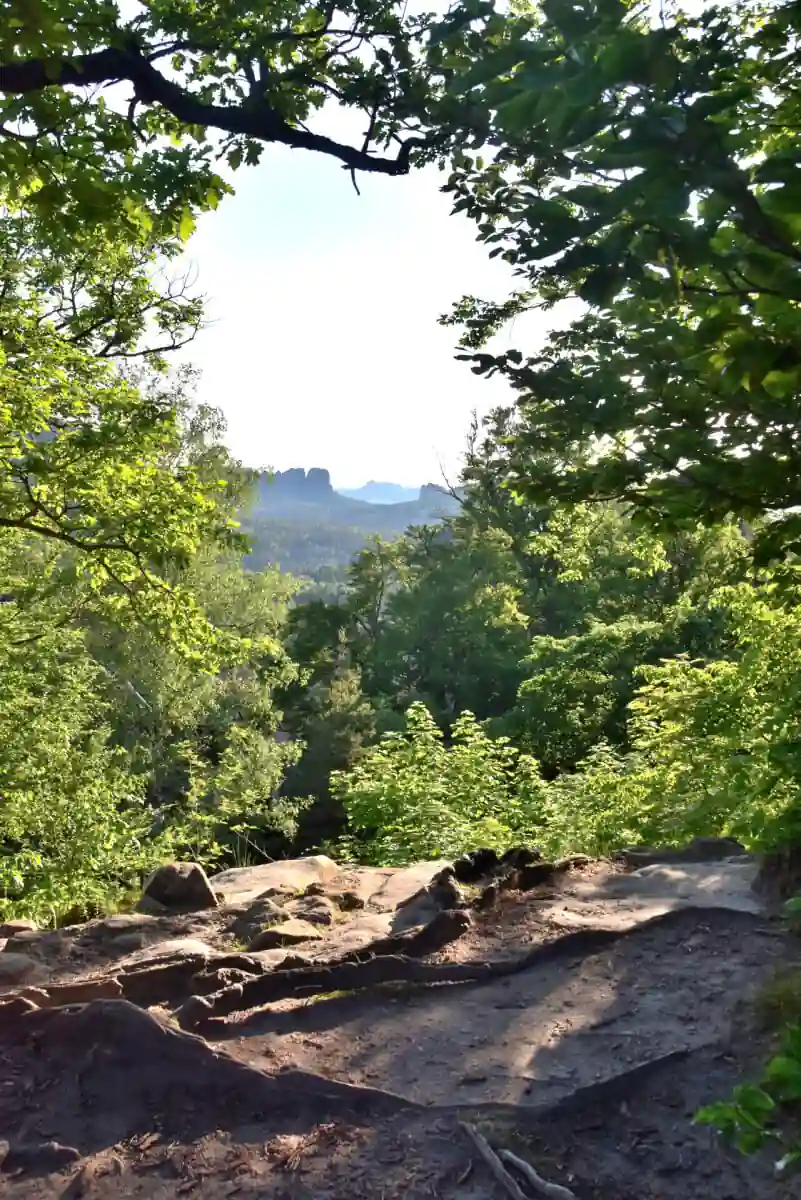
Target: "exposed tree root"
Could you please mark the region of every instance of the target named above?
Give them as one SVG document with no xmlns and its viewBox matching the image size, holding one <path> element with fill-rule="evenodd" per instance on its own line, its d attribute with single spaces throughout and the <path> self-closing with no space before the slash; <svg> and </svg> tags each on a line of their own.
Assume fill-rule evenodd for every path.
<svg viewBox="0 0 801 1200">
<path fill-rule="evenodd" d="M 514 974 L 557 957 L 591 953 L 619 939 L 623 932 L 604 930 L 582 930 L 537 948 L 519 959 L 498 963 L 436 964 L 419 962 L 404 956 L 379 954 L 376 949 L 382 943 L 374 943 L 368 948 L 375 957 L 363 961 L 342 960 L 329 964 L 273 973 L 226 988 L 212 995 L 191 997 L 179 1011 L 179 1022 L 183 1028 L 192 1029 L 211 1019 L 291 998 L 305 998 L 332 991 L 355 991 L 387 984 L 429 985 L 482 982 Z"/>
<path fill-rule="evenodd" d="M 434 964 L 415 961 L 410 957 L 409 946 L 424 954 L 419 937 L 438 923 L 442 931 L 446 926 L 444 919 L 465 915 L 458 913 L 443 913 L 416 935 L 384 939 L 328 964 L 286 970 L 278 969 L 260 977 L 243 981 L 206 996 L 194 995 L 179 1009 L 178 1018 L 183 1029 L 194 1029 L 211 1020 L 283 1000 L 306 998 L 333 991 L 355 991 L 391 984 L 418 986 L 481 983 L 515 974 L 561 958 L 586 957 L 605 947 L 656 926 L 681 924 L 708 917 L 712 909 L 687 907 L 662 914 L 627 929 L 583 929 L 569 933 L 536 948 L 519 958 L 502 962 L 483 962 L 456 964 Z M 388 946 L 396 946 L 404 943 L 405 954 L 381 952 Z M 753 923 L 752 915 L 740 914 Z"/>
</svg>

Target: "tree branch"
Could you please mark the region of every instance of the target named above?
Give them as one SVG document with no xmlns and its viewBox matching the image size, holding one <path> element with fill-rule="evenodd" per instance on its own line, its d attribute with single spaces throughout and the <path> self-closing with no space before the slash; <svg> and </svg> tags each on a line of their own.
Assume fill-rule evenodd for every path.
<svg viewBox="0 0 801 1200">
<path fill-rule="evenodd" d="M 160 74 L 138 48 L 108 48 L 97 52 L 63 59 L 59 65 L 37 58 L 0 64 L 0 90 L 8 94 L 23 95 L 40 92 L 54 86 L 83 87 L 126 80 L 133 84 L 135 101 L 142 103 L 162 106 L 183 123 L 211 128 L 261 141 L 316 151 L 338 159 L 349 169 L 391 175 L 403 175 L 409 172 L 411 151 L 426 144 L 420 139 L 411 138 L 402 144 L 396 158 L 375 157 L 365 151 L 336 141 L 324 135 L 300 129 L 290 124 L 265 102 L 243 107 L 206 103 Z"/>
</svg>

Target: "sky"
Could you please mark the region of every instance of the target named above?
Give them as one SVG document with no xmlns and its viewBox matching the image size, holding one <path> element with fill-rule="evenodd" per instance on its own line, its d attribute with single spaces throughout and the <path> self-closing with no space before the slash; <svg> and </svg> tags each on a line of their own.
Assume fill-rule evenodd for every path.
<svg viewBox="0 0 801 1200">
<path fill-rule="evenodd" d="M 240 169 L 232 179 L 237 193 L 201 219 L 187 252 L 206 302 L 207 323 L 187 355 L 203 371 L 199 399 L 222 408 L 228 420 L 228 446 L 249 466 L 282 470 L 292 466 L 329 468 L 336 487 L 357 486 L 373 478 L 412 486 L 456 478 L 473 409 L 482 413 L 511 398 L 503 382 L 482 380 L 454 358 L 456 331 L 439 326 L 436 319 L 464 294 L 503 298 L 512 286 L 511 271 L 476 242 L 472 222 L 450 214 L 450 199 L 438 190 L 444 178 L 432 167 L 404 177 L 359 176 L 360 197 L 340 164 L 320 154 L 268 146 L 259 167 Z M 518 328 L 504 338 L 523 349 Z"/>
</svg>

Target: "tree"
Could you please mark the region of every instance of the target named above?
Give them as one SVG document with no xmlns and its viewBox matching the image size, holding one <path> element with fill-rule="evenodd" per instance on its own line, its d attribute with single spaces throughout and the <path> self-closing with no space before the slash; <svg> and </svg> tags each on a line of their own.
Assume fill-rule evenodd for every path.
<svg viewBox="0 0 801 1200">
<path fill-rule="evenodd" d="M 351 570 L 348 607 L 353 617 L 353 651 L 363 668 L 364 689 L 371 695 L 404 710 L 413 700 L 422 700 L 445 726 L 462 711 L 469 708 L 482 719 L 502 712 L 512 703 L 521 675 L 519 664 L 528 647 L 527 620 L 520 607 L 521 579 L 505 533 L 496 529 L 479 529 L 470 517 L 459 517 L 437 526 L 413 527 L 393 544 L 377 541 L 360 553 Z"/>
<path fill-rule="evenodd" d="M 179 287 L 158 289 L 155 278 L 157 248 L 149 238 L 139 242 L 95 228 L 73 245 L 54 240 L 39 219 L 20 212 L 7 214 L 0 224 L 0 517 L 0 533 L 19 568 L 18 548 L 40 564 L 38 580 L 29 570 L 5 582 L 0 634 L 15 639 L 37 636 L 42 628 L 69 621 L 80 611 L 102 611 L 113 621 L 146 620 L 190 654 L 211 654 L 214 637 L 192 597 L 175 588 L 172 573 L 183 569 L 203 544 L 244 549 L 232 502 L 232 481 L 208 437 L 202 459 L 189 443 L 201 437 L 202 413 L 191 416 L 191 372 L 168 373 L 163 352 L 191 338 L 200 320 L 200 306 Z"/>
<path fill-rule="evenodd" d="M 124 753 L 108 745 L 107 707 L 102 698 L 102 676 L 86 653 L 82 637 L 77 631 L 50 630 L 34 641 L 15 646 L 0 638 L 0 916 L 25 914 L 50 922 L 75 905 L 103 904 L 169 853 L 169 837 L 151 837 L 152 815 L 144 805 L 144 781 L 131 773 Z"/>
<path fill-rule="evenodd" d="M 214 168 L 223 159 L 232 167 L 257 162 L 266 143 L 323 152 L 351 170 L 401 175 L 426 147 L 423 125 L 432 86 L 432 72 L 421 51 L 427 17 L 411 17 L 397 0 L 344 0 L 340 3 L 305 3 L 301 0 L 243 5 L 227 0 L 212 7 L 172 0 L 143 4 L 125 14 L 117 4 L 64 0 L 47 4 L 12 0 L 0 21 L 0 89 L 6 95 L 0 107 L 0 189 L 59 219 L 66 230 L 79 232 L 86 222 L 110 225 L 121 221 L 160 232 L 191 232 L 194 212 L 214 206 L 228 188 Z M 350 143 L 314 129 L 317 115 L 333 101 L 363 118 L 363 127 Z"/>
<path fill-rule="evenodd" d="M 502 305 L 465 298 L 447 320 L 462 327 L 465 355 L 479 374 L 504 374 L 519 396 L 510 436 L 509 485 L 532 502 L 622 500 L 635 512 L 674 529 L 733 513 L 747 521 L 772 516 L 758 533 L 757 551 L 769 555 L 801 545 L 801 462 L 799 301 L 801 297 L 801 192 L 798 185 L 801 62 L 797 48 L 801 13 L 794 3 L 708 5 L 692 16 L 671 2 L 654 12 L 623 0 L 547 0 L 541 10 L 488 16 L 494 31 L 478 52 L 468 36 L 452 32 L 447 52 L 462 64 L 447 87 L 454 101 L 483 112 L 488 158 L 459 154 L 449 184 L 457 209 L 476 219 L 481 239 L 514 266 L 523 286 Z M 588 310 L 533 354 L 481 350 L 486 340 L 512 317 L 533 307 L 549 308 L 564 299 L 581 299 Z"/>
</svg>

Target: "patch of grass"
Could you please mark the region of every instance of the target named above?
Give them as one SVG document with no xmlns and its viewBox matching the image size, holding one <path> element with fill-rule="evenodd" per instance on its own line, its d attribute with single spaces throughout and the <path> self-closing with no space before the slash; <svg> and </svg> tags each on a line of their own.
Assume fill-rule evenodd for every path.
<svg viewBox="0 0 801 1200">
<path fill-rule="evenodd" d="M 356 991 L 345 989 L 338 989 L 328 992 L 318 993 L 303 1000 L 304 1006 L 310 1006 L 318 1003 L 355 995 Z"/>
<path fill-rule="evenodd" d="M 767 983 L 755 999 L 755 1008 L 762 1021 L 771 1028 L 783 1028 L 789 1025 L 801 1025 L 801 968 L 781 968 L 771 981 Z"/>
</svg>

